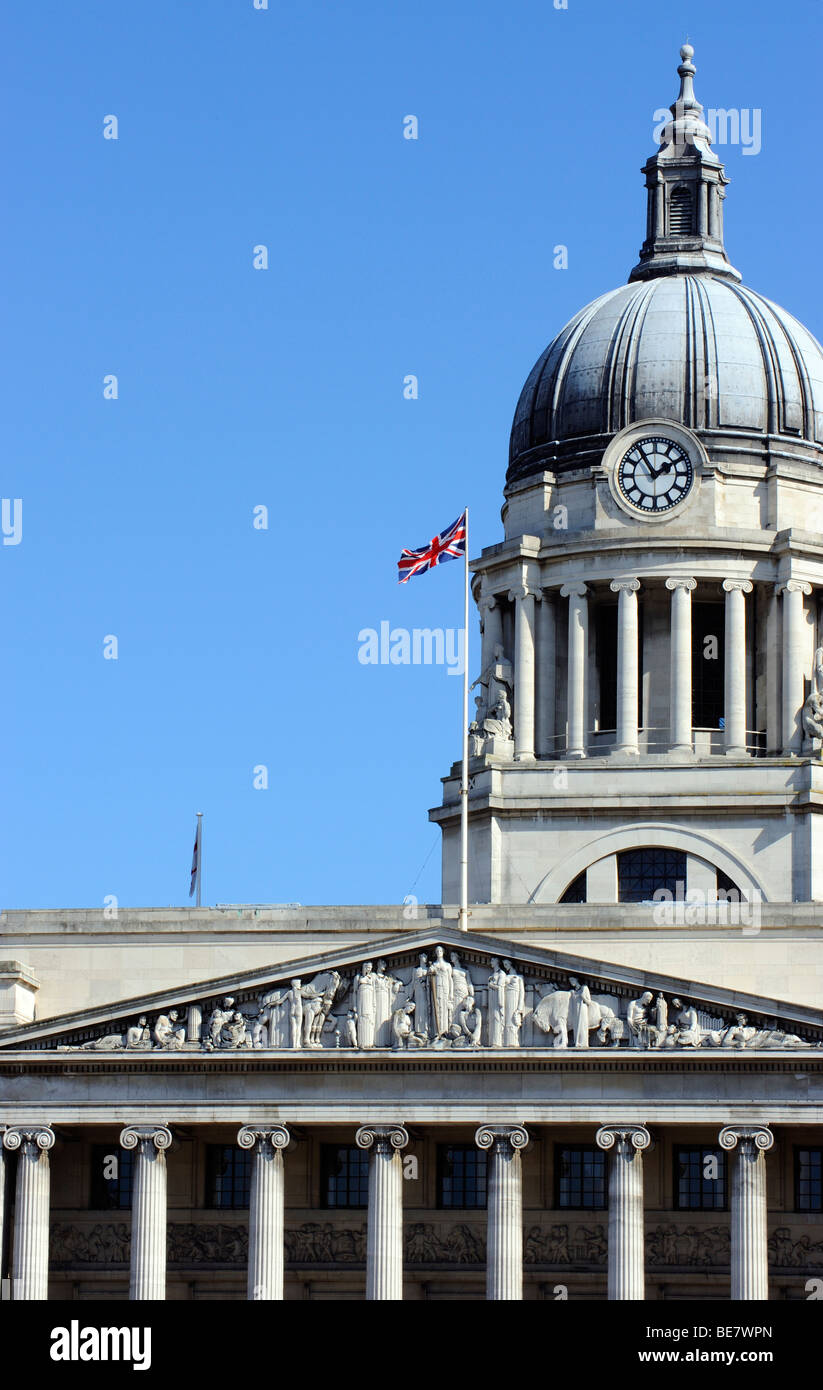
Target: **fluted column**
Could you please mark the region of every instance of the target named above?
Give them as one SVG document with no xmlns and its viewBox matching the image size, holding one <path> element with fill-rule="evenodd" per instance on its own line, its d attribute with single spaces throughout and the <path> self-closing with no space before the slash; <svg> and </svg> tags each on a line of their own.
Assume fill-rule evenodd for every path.
<svg viewBox="0 0 823 1390">
<path fill-rule="evenodd" d="M 723 589 L 726 593 L 725 618 L 724 726 L 726 754 L 739 756 L 746 753 L 746 673 L 747 667 L 746 644 L 745 594 L 752 592 L 752 581 L 723 580 Z"/>
<path fill-rule="evenodd" d="M 239 1130 L 236 1141 L 241 1148 L 252 1151 L 251 1166 L 247 1299 L 257 1301 L 284 1299 L 284 1186 L 283 1151 L 291 1140 L 286 1126 L 277 1125 L 260 1128 L 248 1124 Z"/>
<path fill-rule="evenodd" d="M 556 620 L 554 594 L 544 590 L 537 608 L 536 631 L 536 751 L 539 757 L 555 757 L 556 649 Z"/>
<path fill-rule="evenodd" d="M 610 585 L 611 591 L 618 593 L 617 684 L 617 715 L 616 750 L 626 755 L 636 755 L 638 751 L 638 606 L 637 595 L 640 585 L 636 578 L 613 580 Z"/>
<path fill-rule="evenodd" d="M 482 616 L 483 623 L 481 655 L 481 672 L 485 672 L 494 660 L 495 648 L 503 645 L 502 638 L 502 618 L 500 602 L 497 598 L 490 594 L 486 594 L 481 597 L 478 606 Z"/>
<path fill-rule="evenodd" d="M 172 1135 L 168 1127 L 149 1124 L 128 1126 L 121 1131 L 120 1145 L 127 1150 L 135 1150 L 132 1204 L 130 1299 L 163 1301 L 166 1293 L 166 1269 L 167 1177 L 165 1151 L 172 1144 Z"/>
<path fill-rule="evenodd" d="M 358 1129 L 355 1137 L 358 1147 L 370 1150 L 367 1245 L 366 1300 L 403 1300 L 403 1232 L 402 1163 L 400 1151 L 409 1143 L 408 1133 L 402 1125 L 389 1126 L 364 1126 Z"/>
<path fill-rule="evenodd" d="M 694 577 L 671 577 L 666 579 L 666 588 L 671 591 L 670 652 L 670 669 L 671 751 L 679 753 L 693 752 L 692 714 L 692 631 L 691 594 L 697 586 Z"/>
<path fill-rule="evenodd" d="M 486 1300 L 521 1300 L 523 1283 L 522 1177 L 520 1152 L 528 1142 L 528 1133 L 523 1126 L 482 1126 L 475 1133 L 475 1143 L 489 1154 L 487 1181 L 487 1225 Z"/>
<path fill-rule="evenodd" d="M 811 584 L 791 579 L 777 589 L 782 596 L 782 623 L 783 633 L 782 656 L 782 739 L 784 755 L 798 754 L 802 751 L 803 731 L 799 715 L 805 700 L 806 646 L 805 619 L 803 598 L 812 592 Z"/>
<path fill-rule="evenodd" d="M 568 629 L 568 682 L 567 715 L 568 721 L 567 758 L 584 758 L 586 754 L 586 669 L 588 653 L 588 591 L 583 583 L 563 584 L 560 591 L 561 597 L 569 598 Z"/>
<path fill-rule="evenodd" d="M 650 1145 L 650 1132 L 642 1125 L 605 1125 L 596 1132 L 596 1144 L 605 1151 L 611 1151 L 609 1174 L 608 1264 L 608 1300 L 644 1300 L 644 1212 L 642 1151 Z"/>
<path fill-rule="evenodd" d="M 515 655 L 514 730 L 515 760 L 534 759 L 535 670 L 534 649 L 535 614 L 535 592 L 525 584 L 509 592 L 509 597 L 515 604 Z"/>
<path fill-rule="evenodd" d="M 12 1267 L 12 1290 L 14 1300 L 47 1300 L 48 1294 L 49 1221 L 50 1176 L 48 1152 L 55 1144 L 55 1134 L 48 1125 L 25 1127 L 11 1126 L 3 1135 L 4 1149 L 18 1152 Z"/>
<path fill-rule="evenodd" d="M 731 1194 L 731 1300 L 768 1300 L 768 1265 L 766 1176 L 764 1155 L 774 1144 L 774 1136 L 767 1126 L 732 1126 L 723 1127 L 719 1135 L 720 1146 L 729 1153 L 738 1149 L 732 1161 Z"/>
</svg>

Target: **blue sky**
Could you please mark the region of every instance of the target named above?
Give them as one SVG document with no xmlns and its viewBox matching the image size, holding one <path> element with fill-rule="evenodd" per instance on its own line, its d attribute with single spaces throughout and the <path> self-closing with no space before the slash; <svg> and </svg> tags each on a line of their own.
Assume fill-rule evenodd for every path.
<svg viewBox="0 0 823 1390">
<path fill-rule="evenodd" d="M 247 0 L 119 0 L 13 5 L 7 19 L 2 107 L 9 214 L 3 236 L 6 324 L 0 497 L 24 499 L 22 543 L 1 546 L 3 759 L 0 807 L 0 907 L 99 907 L 110 894 L 124 907 L 185 903 L 196 810 L 206 813 L 204 902 L 347 902 L 440 901 L 439 834 L 425 816 L 460 745 L 460 683 L 439 666 L 362 666 L 356 637 L 363 627 L 459 626 L 462 568 L 454 563 L 398 589 L 394 562 L 471 505 L 473 553 L 498 540 L 509 428 L 518 392 L 537 355 L 578 307 L 627 278 L 644 234 L 643 160 L 653 151 L 654 112 L 676 98 L 678 47 L 690 35 L 703 105 L 761 111 L 762 148 L 756 156 L 727 144 L 726 247 L 748 284 L 787 307 L 821 337 L 819 55 L 823 24 L 820 0 L 795 0 L 782 7 L 570 0 L 565 11 L 543 3 L 270 0 L 266 11 Z M 568 245 L 569 269 L 553 269 L 553 246 Z M 253 269 L 253 246 L 268 246 L 269 270 Z M 118 375 L 118 400 L 103 399 L 103 378 Z M 268 530 L 252 527 L 254 506 L 269 507 Z M 403 399 L 403 378 L 418 376 L 419 399 Z M 403 139 L 403 118 L 417 115 L 419 139 Z M 103 139 L 105 116 L 118 116 L 119 139 Z M 103 659 L 106 636 L 118 637 L 118 660 Z M 268 768 L 268 789 L 252 785 L 258 766 Z"/>
</svg>

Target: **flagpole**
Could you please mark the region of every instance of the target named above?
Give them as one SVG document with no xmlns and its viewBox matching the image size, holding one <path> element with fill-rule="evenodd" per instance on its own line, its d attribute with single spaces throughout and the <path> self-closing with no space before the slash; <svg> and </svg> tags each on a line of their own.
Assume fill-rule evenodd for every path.
<svg viewBox="0 0 823 1390">
<path fill-rule="evenodd" d="M 467 507 L 465 511 L 464 599 L 464 656 L 462 722 L 462 759 L 460 825 L 460 897 L 458 926 L 461 931 L 468 931 L 468 712 L 469 690 L 469 512 Z"/>
<path fill-rule="evenodd" d="M 196 886 L 196 905 L 199 909 L 201 905 L 201 886 L 202 864 L 202 827 L 203 813 L 197 812 L 197 863 Z"/>
</svg>

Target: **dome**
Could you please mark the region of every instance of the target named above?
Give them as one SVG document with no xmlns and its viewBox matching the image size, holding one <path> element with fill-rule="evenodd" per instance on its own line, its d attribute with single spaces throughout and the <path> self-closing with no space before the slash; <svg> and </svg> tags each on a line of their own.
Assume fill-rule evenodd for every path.
<svg viewBox="0 0 823 1390">
<path fill-rule="evenodd" d="M 681 48 L 680 92 L 662 132 L 659 150 L 644 165 L 647 193 L 646 239 L 626 285 L 603 295 L 578 313 L 561 331 L 535 364 L 521 393 L 512 428 L 507 481 L 514 482 L 548 468 L 553 471 L 596 465 L 613 434 L 643 419 L 665 419 L 697 431 L 735 432 L 762 453 L 763 437 L 782 435 L 823 465 L 823 349 L 810 332 L 785 310 L 741 284 L 740 274 L 728 261 L 723 240 L 723 205 L 728 177 L 711 147 L 711 134 L 693 90 L 692 47 Z"/>
<path fill-rule="evenodd" d="M 823 444 L 823 349 L 810 332 L 785 310 L 731 279 L 700 272 L 673 274 L 627 284 L 600 297 L 577 314 L 545 350 L 528 377 L 517 406 L 511 436 L 509 481 L 572 458 L 587 436 L 608 436 L 643 418 L 666 418 L 698 431 L 714 429 L 790 435 L 813 444 Z"/>
</svg>

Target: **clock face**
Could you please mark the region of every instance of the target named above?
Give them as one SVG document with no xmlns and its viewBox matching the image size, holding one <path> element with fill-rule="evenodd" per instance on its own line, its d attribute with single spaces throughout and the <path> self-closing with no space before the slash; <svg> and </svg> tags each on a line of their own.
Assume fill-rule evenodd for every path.
<svg viewBox="0 0 823 1390">
<path fill-rule="evenodd" d="M 635 510 L 651 515 L 659 515 L 677 506 L 688 495 L 694 480 L 694 471 L 690 457 L 681 445 L 664 436 L 653 436 L 640 439 L 625 452 L 616 469 L 616 483 L 621 496 Z"/>
</svg>

